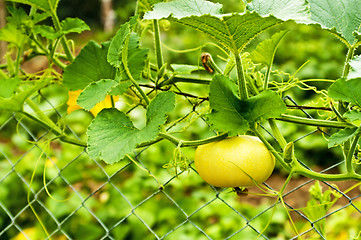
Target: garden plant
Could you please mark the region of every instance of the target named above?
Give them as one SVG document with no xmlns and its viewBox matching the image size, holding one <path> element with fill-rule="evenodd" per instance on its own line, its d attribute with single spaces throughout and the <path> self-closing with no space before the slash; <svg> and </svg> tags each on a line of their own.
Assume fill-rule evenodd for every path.
<svg viewBox="0 0 361 240">
<path fill-rule="evenodd" d="M 250 188 L 260 188 L 266 196 L 274 196 L 283 208 L 287 209 L 282 196 L 291 178 L 303 176 L 309 179 L 334 182 L 352 180 L 356 182 L 353 188 L 358 187 L 361 180 L 360 163 L 361 109 L 361 56 L 356 52 L 361 44 L 361 0 L 284 0 L 280 1 L 266 0 L 238 1 L 245 11 L 223 13 L 222 4 L 203 0 L 137 0 L 134 16 L 120 26 L 109 40 L 99 43 L 91 39 L 83 46 L 77 46 L 76 41 L 68 40 L 78 34 L 91 29 L 82 19 L 74 18 L 59 19 L 57 14 L 58 0 L 9 0 L 7 23 L 0 31 L 0 41 L 8 41 L 8 50 L 5 64 L 0 65 L 0 113 L 13 114 L 51 133 L 43 141 L 48 148 L 53 142 L 60 142 L 70 146 L 79 146 L 85 149 L 90 158 L 105 166 L 110 166 L 128 160 L 151 177 L 152 173 L 136 160 L 137 153 L 166 142 L 167 151 L 173 152 L 173 157 L 161 163 L 161 171 L 176 177 L 194 168 L 206 182 L 215 187 L 229 188 L 240 196 L 246 195 Z M 280 45 L 287 45 L 285 39 L 289 35 L 297 35 L 298 26 L 316 28 L 339 40 L 347 50 L 340 75 L 335 79 L 298 79 L 297 74 L 304 66 L 298 66 L 296 73 L 286 73 L 277 62 L 277 50 Z M 284 136 L 282 126 L 295 125 L 299 127 L 315 127 L 327 144 L 325 151 L 340 150 L 338 162 L 343 164 L 335 174 L 313 170 L 306 165 L 297 143 Z M 311 198 L 305 211 L 306 215 L 314 220 L 322 218 L 339 197 L 336 192 L 329 190 L 324 191 L 317 181 L 310 189 Z M 195 49 L 175 50 L 177 45 L 162 44 L 162 38 L 172 31 L 173 26 L 181 27 L 210 40 Z M 55 86 L 68 92 L 67 117 L 49 116 L 39 99 Z M 78 138 L 66 127 L 79 108 L 93 116 L 91 122 L 86 128 L 86 139 Z M 22 69 L 23 64 L 39 56 L 47 57 L 47 67 L 38 73 L 28 73 Z M 273 190 L 263 184 L 273 171 L 287 175 L 280 190 Z M 310 92 L 315 100 L 307 105 L 295 105 L 291 96 L 293 91 Z M 322 219 L 314 222 L 318 237 L 326 238 L 326 222 Z M 194 61 L 185 62 L 173 61 L 166 52 L 181 55 L 186 52 Z M 284 219 L 289 221 L 292 230 L 297 236 L 299 229 L 288 211 Z M 257 235 L 259 237 L 271 227 L 271 216 L 265 220 L 266 224 Z M 46 236 L 51 238 L 44 222 L 38 217 Z M 306 115 L 305 110 L 315 111 L 313 116 Z M 165 188 L 164 183 L 159 182 L 159 192 Z M 189 101 L 193 108 L 185 107 L 185 101 Z M 254 49 L 247 50 L 255 40 Z M 187 173 L 179 181 L 186 181 Z M 272 35 L 261 39 L 265 33 Z M 48 197 L 54 197 L 47 189 Z M 332 53 L 333 49 L 322 49 Z M 35 181 L 33 173 L 31 182 Z"/>
</svg>

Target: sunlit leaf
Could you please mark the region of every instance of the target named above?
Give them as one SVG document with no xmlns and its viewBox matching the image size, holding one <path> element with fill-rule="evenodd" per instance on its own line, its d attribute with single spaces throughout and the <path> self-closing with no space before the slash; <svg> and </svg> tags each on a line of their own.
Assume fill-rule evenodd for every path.
<svg viewBox="0 0 361 240">
<path fill-rule="evenodd" d="M 359 56 L 354 57 L 349 63 L 351 67 L 351 69 L 347 77 L 348 79 L 357 78 L 361 78 L 361 55 L 357 55 Z"/>
<path fill-rule="evenodd" d="M 285 35 L 288 31 L 280 31 L 272 36 L 270 39 L 267 39 L 258 44 L 256 48 L 249 56 L 255 63 L 262 63 L 268 66 L 272 64 L 275 54 L 277 48 L 281 40 Z"/>
<path fill-rule="evenodd" d="M 253 39 L 259 34 L 272 26 L 281 23 L 283 21 L 272 16 L 262 17 L 257 12 L 247 12 L 240 14 L 236 13 L 232 14 L 221 14 L 221 6 L 219 5 L 203 1 L 189 0 L 180 0 L 171 2 L 155 4 L 153 11 L 147 13 L 144 18 L 147 19 L 158 19 L 167 18 L 196 29 L 208 35 L 214 39 L 225 48 L 235 53 L 239 50 L 241 50 Z M 205 6 L 199 4 L 205 4 Z"/>
<path fill-rule="evenodd" d="M 247 9 L 258 12 L 262 16 L 267 16 L 272 15 L 280 19 L 285 21 L 290 20 L 294 20 L 298 22 L 310 22 L 310 17 L 309 10 L 307 2 L 304 0 L 254 0 L 247 4 Z"/>
<path fill-rule="evenodd" d="M 329 29 L 334 29 L 338 33 L 351 45 L 354 44 L 355 36 L 353 35 L 354 31 L 360 31 L 361 21 L 361 9 L 359 0 L 335 0 L 331 1 L 327 0 L 307 0 L 310 4 L 311 16 L 312 20 L 318 23 L 323 27 Z"/>
<path fill-rule="evenodd" d="M 80 93 L 80 94 L 77 100 L 77 104 L 83 108 L 88 111 L 93 108 L 96 104 L 104 100 L 105 98 L 109 93 L 112 89 L 114 87 L 118 84 L 116 81 L 109 79 L 104 79 L 90 84 Z"/>
<path fill-rule="evenodd" d="M 343 129 L 332 135 L 329 139 L 328 147 L 330 148 L 336 146 L 336 145 L 340 145 L 354 137 L 357 129 L 356 127 L 354 128 L 347 128 Z"/>
<path fill-rule="evenodd" d="M 335 100 L 340 100 L 346 102 L 350 102 L 357 105 L 361 108 L 361 78 L 356 78 L 347 80 L 343 78 L 342 78 L 340 79 L 339 79 L 335 82 L 329 87 L 328 92 L 329 97 L 330 97 Z"/>
</svg>

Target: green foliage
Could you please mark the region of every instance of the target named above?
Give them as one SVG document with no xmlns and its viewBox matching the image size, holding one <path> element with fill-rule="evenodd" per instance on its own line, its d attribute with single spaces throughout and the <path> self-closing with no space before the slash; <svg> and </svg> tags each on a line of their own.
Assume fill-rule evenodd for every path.
<svg viewBox="0 0 361 240">
<path fill-rule="evenodd" d="M 40 9 L 46 12 L 50 12 L 55 13 L 59 2 L 59 0 L 7 0 L 9 1 L 21 3 L 29 5 Z"/>
<path fill-rule="evenodd" d="M 245 100 L 240 100 L 237 95 L 236 87 L 232 81 L 232 80 L 225 76 L 219 75 L 215 75 L 210 85 L 210 106 L 214 111 L 208 117 L 209 121 L 214 125 L 213 127 L 219 131 L 229 132 L 230 136 L 234 136 L 245 133 L 248 129 L 261 119 L 265 119 L 274 118 L 279 116 L 286 111 L 286 106 L 278 94 L 272 91 L 265 91 L 258 95 Z M 225 123 L 224 119 L 229 119 Z"/>
<path fill-rule="evenodd" d="M 280 23 L 281 21 L 273 17 L 267 17 L 263 18 L 256 13 L 247 12 L 243 14 L 221 15 L 219 13 L 219 5 L 214 5 L 212 8 L 213 15 L 209 14 L 209 10 L 200 13 L 187 11 L 193 2 L 190 0 L 184 0 L 180 8 L 177 8 L 178 11 L 167 14 L 162 13 L 172 11 L 172 4 L 170 9 L 168 9 L 170 3 L 161 3 L 155 6 L 154 10 L 145 15 L 144 19 L 157 19 L 168 18 L 190 27 L 194 28 L 212 37 L 222 46 L 226 49 L 236 53 L 241 50 L 253 39 L 259 34 L 270 27 Z M 248 30 L 244 31 L 238 26 L 241 25 Z"/>
<path fill-rule="evenodd" d="M 253 60 L 252 61 L 256 63 L 261 63 L 271 67 L 272 64 L 274 59 L 275 53 L 280 42 L 287 32 L 288 31 L 281 31 L 275 34 L 269 39 L 264 40 L 264 41 L 257 45 L 256 49 L 249 55 L 249 58 Z"/>
<path fill-rule="evenodd" d="M 146 125 L 143 129 L 137 129 L 126 115 L 126 114 L 115 109 L 106 109 L 99 113 L 90 126 L 88 130 L 88 146 L 90 158 L 99 158 L 108 163 L 114 163 L 124 158 L 125 154 L 130 154 L 135 150 L 137 146 L 143 143 L 156 140 L 156 138 L 159 132 L 159 127 L 165 123 L 166 119 L 166 115 L 174 109 L 174 94 L 170 92 L 164 92 L 157 95 L 157 96 L 150 104 L 147 109 L 146 120 L 147 120 Z"/>
<path fill-rule="evenodd" d="M 357 55 L 359 56 L 354 57 L 349 63 L 351 67 L 351 69 L 349 74 L 348 77 L 347 75 L 348 79 L 357 78 L 361 78 L 361 55 Z"/>
<path fill-rule="evenodd" d="M 342 79 L 338 79 L 335 83 L 332 84 L 328 90 L 329 97 L 330 97 L 335 100 L 339 100 L 347 102 L 349 102 L 358 106 L 361 107 L 361 78 L 358 78 L 347 80 L 343 78 Z"/>
<path fill-rule="evenodd" d="M 331 200 L 332 195 L 336 197 L 336 200 L 342 196 L 335 191 L 329 189 L 323 192 L 322 187 L 318 181 L 316 181 L 315 184 L 310 187 L 309 191 L 311 198 L 307 203 L 307 207 L 304 211 L 309 219 L 315 222 L 316 229 L 324 236 L 326 236 L 326 220 L 324 217 L 335 202 L 335 201 Z"/>
<path fill-rule="evenodd" d="M 361 13 L 361 9 L 359 7 L 359 0 L 336 0 L 331 3 L 326 0 L 309 0 L 310 6 L 311 16 L 312 20 L 319 24 L 323 27 L 331 30 L 337 33 L 340 37 L 340 38 L 344 39 L 346 44 L 353 45 L 355 42 L 355 36 L 353 35 L 354 31 L 358 31 L 361 24 L 361 20 L 359 17 Z"/>
<path fill-rule="evenodd" d="M 82 90 L 90 84 L 98 81 L 104 79 L 115 79 L 116 69 L 107 62 L 107 58 L 109 43 L 105 43 L 100 45 L 93 41 L 89 41 L 85 47 L 83 47 L 81 51 L 72 64 L 67 66 L 64 71 L 63 78 L 63 85 L 71 90 Z"/>
<path fill-rule="evenodd" d="M 112 89 L 118 85 L 119 84 L 115 81 L 110 79 L 105 79 L 98 81 L 90 84 L 81 92 L 77 100 L 78 105 L 85 109 L 89 111 L 91 109 L 98 103 L 102 101 L 112 90 Z"/>
<path fill-rule="evenodd" d="M 247 7 L 249 10 L 258 12 L 261 16 L 265 16 L 272 15 L 280 19 L 285 21 L 289 20 L 293 20 L 299 22 L 309 22 L 309 18 L 310 18 L 308 6 L 306 1 L 302 0 L 279 0 L 281 1 L 273 0 L 254 0 L 247 4 Z"/>
</svg>

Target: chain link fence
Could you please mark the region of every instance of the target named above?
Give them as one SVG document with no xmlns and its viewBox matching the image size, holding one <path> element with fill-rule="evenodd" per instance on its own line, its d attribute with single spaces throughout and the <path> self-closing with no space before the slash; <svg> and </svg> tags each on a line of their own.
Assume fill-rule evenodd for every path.
<svg viewBox="0 0 361 240">
<path fill-rule="evenodd" d="M 258 187 L 250 188 L 248 196 L 239 196 L 230 189 L 215 188 L 204 183 L 197 174 L 191 161 L 188 170 L 177 175 L 171 174 L 162 166 L 170 160 L 172 154 L 168 143 L 162 142 L 134 153 L 134 161 L 123 160 L 116 164 L 108 165 L 91 159 L 87 156 L 86 149 L 51 140 L 52 134 L 17 114 L 6 115 L 2 113 L 0 130 L 0 239 L 257 239 L 337 239 L 357 239 L 361 226 L 361 196 L 359 183 L 350 181 L 333 183 L 329 182 L 322 182 L 323 192 L 316 200 L 317 204 L 312 206 L 309 191 L 316 181 L 300 177 L 292 179 L 280 199 L 273 191 L 279 191 L 286 180 L 282 171 L 276 170 L 272 177 L 263 185 L 269 190 L 263 193 Z M 49 116 L 58 120 L 63 118 L 58 100 L 54 102 L 40 94 L 35 98 Z M 310 129 L 309 133 L 297 137 L 296 142 L 307 140 L 310 136 L 328 134 L 320 129 Z M 76 138 L 80 122 L 62 126 Z M 332 172 L 342 168 L 343 163 L 339 162 L 322 171 Z M 193 114 L 198 112 L 196 105 L 183 93 Z M 284 100 L 297 107 L 289 98 Z"/>
</svg>

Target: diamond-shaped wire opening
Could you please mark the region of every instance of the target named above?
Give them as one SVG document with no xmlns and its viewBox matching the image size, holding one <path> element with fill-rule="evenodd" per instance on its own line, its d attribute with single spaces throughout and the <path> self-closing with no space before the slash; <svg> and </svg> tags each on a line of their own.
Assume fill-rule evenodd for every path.
<svg viewBox="0 0 361 240">
<path fill-rule="evenodd" d="M 161 191 L 153 193 L 153 195 L 146 199 L 132 211 L 147 224 L 157 235 L 161 237 L 169 233 L 173 229 L 180 225 L 186 220 L 187 220 L 187 216 L 183 210 L 170 199 L 168 195 L 165 194 Z"/>
<path fill-rule="evenodd" d="M 247 225 L 247 219 L 242 216 L 242 215 L 219 198 L 215 197 L 210 201 L 205 204 L 200 208 L 196 211 L 190 215 L 189 220 L 200 228 L 208 235 L 213 239 L 218 239 L 223 237 L 232 235 L 233 233 Z M 234 224 L 229 224 L 232 222 Z"/>
</svg>

